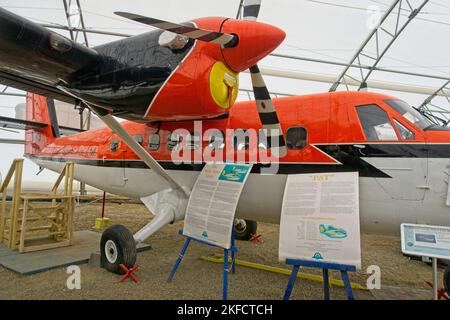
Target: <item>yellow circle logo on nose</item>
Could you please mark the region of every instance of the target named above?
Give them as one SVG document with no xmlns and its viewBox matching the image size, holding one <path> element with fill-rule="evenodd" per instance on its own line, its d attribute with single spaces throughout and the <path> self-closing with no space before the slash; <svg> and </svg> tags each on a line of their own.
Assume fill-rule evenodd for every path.
<svg viewBox="0 0 450 320">
<path fill-rule="evenodd" d="M 238 74 L 228 69 L 224 63 L 219 61 L 214 64 L 211 70 L 210 75 L 210 89 L 211 95 L 216 104 L 220 107 L 226 109 L 230 108 L 234 104 L 236 100 L 238 95 L 239 83 Z"/>
</svg>

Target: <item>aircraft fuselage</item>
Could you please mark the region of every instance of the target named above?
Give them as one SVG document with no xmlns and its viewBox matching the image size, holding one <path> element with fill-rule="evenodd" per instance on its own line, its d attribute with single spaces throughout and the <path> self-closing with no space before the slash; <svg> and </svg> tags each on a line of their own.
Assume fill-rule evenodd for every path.
<svg viewBox="0 0 450 320">
<path fill-rule="evenodd" d="M 362 228 L 366 231 L 385 233 L 398 233 L 400 224 L 404 222 L 433 224 L 450 226 L 450 209 L 446 206 L 450 160 L 450 132 L 431 125 L 424 129 L 418 119 L 408 120 L 409 115 L 393 108 L 390 104 L 395 98 L 377 94 L 345 92 L 278 99 L 274 100 L 288 145 L 288 155 L 276 162 L 277 170 L 274 174 L 260 174 L 271 165 L 263 163 L 259 156 L 251 159 L 252 142 L 256 141 L 256 149 L 265 149 L 263 141 L 251 135 L 261 128 L 256 110 L 252 106 L 253 102 L 236 103 L 227 117 L 215 120 L 168 122 L 153 124 L 123 123 L 124 128 L 140 142 L 144 147 L 180 185 L 192 188 L 200 171 L 204 167 L 206 153 L 211 154 L 211 146 L 215 145 L 213 155 L 224 154 L 224 161 L 235 162 L 240 153 L 244 155 L 244 161 L 254 163 L 253 169 L 241 197 L 237 211 L 238 217 L 259 221 L 275 223 L 279 222 L 285 182 L 288 174 L 358 171 L 360 176 L 360 208 Z M 161 180 L 122 142 L 106 127 L 71 136 L 55 139 L 48 144 L 41 145 L 27 141 L 27 156 L 40 165 L 54 171 L 59 171 L 67 160 L 76 162 L 76 178 L 102 190 L 134 198 L 140 198 L 162 190 Z M 194 161 L 179 164 L 173 157 L 182 140 L 172 134 L 181 128 L 190 134 L 190 148 L 182 152 Z M 234 138 L 221 141 L 209 137 L 204 134 L 213 129 L 221 132 L 247 130 L 249 137 L 240 142 Z M 237 152 L 230 158 L 226 158 L 225 152 L 232 143 Z M 369 111 L 370 121 L 366 122 L 363 112 Z M 387 123 L 377 120 L 385 117 Z M 201 125 L 201 132 L 195 132 Z"/>
</svg>

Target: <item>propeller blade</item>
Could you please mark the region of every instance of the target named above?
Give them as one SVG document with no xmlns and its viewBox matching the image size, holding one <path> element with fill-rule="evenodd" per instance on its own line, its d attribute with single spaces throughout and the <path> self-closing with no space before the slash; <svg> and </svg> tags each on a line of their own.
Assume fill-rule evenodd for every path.
<svg viewBox="0 0 450 320">
<path fill-rule="evenodd" d="M 266 85 L 257 65 L 250 68 L 252 85 L 261 123 L 266 136 L 268 140 L 268 146 L 273 154 L 277 155 L 280 158 L 286 156 L 287 152 L 286 144 L 281 126 L 279 121 L 278 116 Z M 261 0 L 245 0 L 243 8 L 244 8 L 243 20 L 250 21 L 256 21 L 260 12 Z M 277 145 L 272 146 L 272 141 L 278 142 Z"/>
<path fill-rule="evenodd" d="M 124 12 L 115 12 L 116 15 L 138 22 L 144 24 L 164 30 L 188 37 L 192 39 L 213 43 L 219 44 L 225 47 L 229 46 L 236 43 L 236 38 L 234 35 L 218 32 L 206 30 L 184 25 L 148 17 L 136 14 Z"/>
<path fill-rule="evenodd" d="M 253 66 L 255 67 L 250 68 L 252 84 L 261 123 L 266 136 L 268 139 L 268 146 L 273 154 L 277 155 L 280 158 L 286 156 L 287 152 L 286 144 L 281 126 L 279 121 L 278 116 L 268 90 L 266 86 L 263 78 L 257 65 Z M 272 141 L 275 141 L 276 145 L 272 145 Z"/>
<path fill-rule="evenodd" d="M 243 20 L 248 21 L 256 21 L 258 17 L 261 5 L 261 0 L 246 0 L 244 4 L 244 9 Z"/>
</svg>

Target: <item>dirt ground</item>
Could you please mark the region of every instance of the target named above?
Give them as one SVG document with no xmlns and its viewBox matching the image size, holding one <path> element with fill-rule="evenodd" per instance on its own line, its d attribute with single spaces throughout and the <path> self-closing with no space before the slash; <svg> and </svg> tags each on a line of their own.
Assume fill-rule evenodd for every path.
<svg viewBox="0 0 450 320">
<path fill-rule="evenodd" d="M 81 290 L 68 290 L 66 286 L 67 275 L 65 267 L 30 276 L 21 276 L 0 266 L 0 299 L 189 299 L 221 299 L 222 285 L 222 265 L 200 260 L 201 256 L 221 253 L 219 249 L 192 243 L 172 284 L 166 284 L 166 278 L 185 240 L 177 234 L 183 223 L 176 223 L 165 228 L 147 241 L 152 245 L 152 250 L 140 253 L 138 257 L 139 269 L 136 274 L 140 282 L 136 284 L 130 281 L 118 283 L 119 277 L 104 270 L 87 264 L 81 266 Z M 362 239 L 362 271 L 350 274 L 351 281 L 365 286 L 367 277 L 366 270 L 369 265 L 380 265 L 382 286 L 392 286 L 428 289 L 423 280 L 431 280 L 431 268 L 422 262 L 410 260 L 401 254 L 399 237 L 363 234 Z M 230 299 L 248 300 L 259 299 L 281 299 L 288 281 L 288 276 L 238 266 L 236 275 L 230 275 L 229 290 Z M 238 259 L 279 267 L 289 268 L 277 261 L 278 251 L 278 225 L 258 223 L 258 233 L 262 234 L 263 243 L 238 242 Z M 146 224 L 152 217 L 143 205 L 133 204 L 107 204 L 107 215 L 113 224 L 123 224 L 134 232 Z M 100 214 L 102 207 L 98 204 L 83 204 L 76 208 L 75 221 L 75 230 L 91 229 L 95 220 Z M 294 289 L 291 299 L 322 299 L 322 284 L 307 280 L 298 280 Z M 342 288 L 332 286 L 331 293 L 332 299 L 346 299 L 345 293 Z M 369 291 L 355 290 L 356 299 L 375 299 Z M 317 274 L 316 270 L 304 268 L 304 272 Z M 339 274 L 333 272 L 332 277 L 340 279 Z M 442 282 L 442 268 L 438 280 Z"/>
</svg>

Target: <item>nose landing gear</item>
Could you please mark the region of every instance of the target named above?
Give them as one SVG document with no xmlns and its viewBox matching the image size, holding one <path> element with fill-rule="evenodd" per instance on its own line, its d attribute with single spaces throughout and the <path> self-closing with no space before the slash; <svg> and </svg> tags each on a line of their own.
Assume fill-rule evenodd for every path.
<svg viewBox="0 0 450 320">
<path fill-rule="evenodd" d="M 257 223 L 256 221 L 240 219 L 235 219 L 234 226 L 235 239 L 239 240 L 246 241 L 250 240 L 252 237 L 252 235 L 256 234 L 257 228 Z"/>
</svg>

